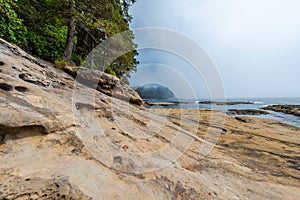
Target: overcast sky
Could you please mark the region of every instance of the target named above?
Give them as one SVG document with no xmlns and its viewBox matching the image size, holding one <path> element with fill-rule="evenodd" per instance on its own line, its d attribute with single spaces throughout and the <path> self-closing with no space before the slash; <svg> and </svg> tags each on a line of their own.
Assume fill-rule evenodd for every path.
<svg viewBox="0 0 300 200">
<path fill-rule="evenodd" d="M 300 97 L 300 0 L 294 0 L 178 0 L 139 0 L 132 7 L 130 11 L 133 17 L 131 28 L 158 27 L 175 30 L 193 40 L 206 50 L 207 54 L 215 64 L 222 78 L 227 97 Z M 171 88 L 180 97 L 189 96 L 186 89 L 186 83 L 180 84 L 183 79 L 188 81 L 198 98 L 204 98 L 210 95 L 204 80 L 189 69 L 189 64 L 180 58 L 169 53 L 150 49 L 140 49 L 139 59 L 141 63 L 137 72 L 130 81 L 132 85 L 143 85 L 147 76 L 147 82 L 158 82 L 165 80 L 162 84 Z M 172 71 L 173 68 L 180 75 L 176 76 L 173 72 L 166 73 L 166 70 Z"/>
</svg>

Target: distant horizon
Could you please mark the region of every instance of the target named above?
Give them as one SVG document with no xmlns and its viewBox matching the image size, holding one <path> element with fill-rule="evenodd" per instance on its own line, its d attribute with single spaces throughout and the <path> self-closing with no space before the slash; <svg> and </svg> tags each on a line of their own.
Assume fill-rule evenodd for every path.
<svg viewBox="0 0 300 200">
<path fill-rule="evenodd" d="M 251 97 L 247 96 L 249 97 L 233 97 L 217 98 L 214 99 L 279 99 L 283 98 L 290 99 L 299 99 L 300 101 L 300 96 L 281 96 L 269 97 L 271 96 L 267 97 Z M 212 99 L 209 97 L 197 97 L 197 99 L 195 99 L 187 97 L 181 97 L 179 99 L 197 100 L 200 99 Z M 135 90 L 143 85 L 131 85 L 131 87 Z M 154 84 L 161 85 L 157 83 L 156 83 Z M 146 83 L 145 85 L 147 85 Z"/>
<path fill-rule="evenodd" d="M 228 98 L 216 98 L 213 100 L 224 100 L 231 99 L 229 100 L 242 99 L 246 99 L 244 100 L 249 99 L 247 100 L 252 99 L 299 99 L 299 105 L 300 103 L 300 97 L 232 97 Z M 207 98 L 200 98 L 196 99 L 190 98 L 177 98 L 180 100 L 189 100 L 193 101 L 202 100 L 211 100 L 213 99 Z"/>
<path fill-rule="evenodd" d="M 229 97 L 225 96 L 224 98 L 214 98 L 217 99 L 252 99 L 277 99 L 284 98 L 291 99 L 295 98 L 296 99 L 298 98 L 300 101 L 300 96 L 266 96 L 245 96 Z M 195 98 L 191 97 L 179 97 L 179 99 L 187 99 L 191 100 L 206 99 L 211 99 L 211 97 L 199 97 Z M 146 83 L 148 84 L 135 85 L 131 85 L 132 88 L 136 90 L 137 88 L 142 86 L 144 85 L 153 84 L 151 83 Z M 158 83 L 152 83 L 155 84 L 160 85 L 162 84 Z M 161 85 L 163 86 L 168 87 L 165 85 Z"/>
<path fill-rule="evenodd" d="M 300 15 L 299 11 L 300 1 L 284 0 L 248 0 L 242 1 L 234 0 L 220 1 L 214 0 L 206 1 L 188 0 L 187 2 L 172 0 L 156 1 L 139 0 L 129 9 L 133 19 L 130 25 L 131 29 L 151 27 L 173 30 L 193 40 L 205 50 L 214 63 L 223 81 L 226 98 L 296 98 L 300 97 L 300 58 L 299 54 L 300 50 Z M 129 80 L 131 85 L 143 84 L 145 80 L 165 84 L 180 97 L 189 96 L 202 96 L 209 97 L 209 91 L 204 78 L 202 74 L 198 75 L 193 71 L 192 66 L 181 58 L 169 52 L 163 52 L 156 49 L 138 49 L 140 63 L 135 74 Z M 187 92 L 188 84 L 192 87 L 194 94 Z M 163 41 L 172 44 L 179 41 Z"/>
</svg>

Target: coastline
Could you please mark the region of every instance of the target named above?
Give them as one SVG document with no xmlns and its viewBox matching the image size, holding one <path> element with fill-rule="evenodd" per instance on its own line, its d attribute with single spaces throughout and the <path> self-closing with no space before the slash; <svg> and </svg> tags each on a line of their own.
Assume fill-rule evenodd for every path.
<svg viewBox="0 0 300 200">
<path fill-rule="evenodd" d="M 145 106 L 149 108 L 149 107 L 153 106 L 159 106 L 170 109 L 171 108 L 207 108 L 219 110 L 230 115 L 234 117 L 241 116 L 253 116 L 266 119 L 276 120 L 280 122 L 288 124 L 296 127 L 300 127 L 300 98 L 292 98 L 258 99 L 254 99 L 251 98 L 247 99 L 239 99 L 224 101 L 191 101 L 175 102 L 169 101 L 165 102 L 161 101 L 155 101 L 150 103 Z M 297 103 L 299 105 L 294 105 Z"/>
<path fill-rule="evenodd" d="M 262 109 L 267 110 L 276 111 L 274 112 L 279 112 L 292 115 L 300 117 L 300 105 L 270 105 L 272 106 L 267 106 L 262 108 Z"/>
<path fill-rule="evenodd" d="M 251 179 L 258 180 L 262 180 L 268 182 L 271 180 L 276 182 L 280 180 L 281 184 L 285 184 L 294 182 L 298 184 L 300 180 L 299 172 L 300 168 L 299 158 L 300 140 L 299 138 L 300 128 L 288 125 L 284 123 L 274 120 L 246 116 L 232 117 L 220 111 L 203 108 L 189 108 L 185 109 L 175 108 L 167 109 L 153 109 L 156 114 L 163 113 L 169 121 L 187 130 L 192 130 L 196 131 L 196 135 L 202 139 L 212 141 L 210 137 L 213 135 L 217 136 L 215 150 L 222 152 L 225 159 L 232 159 L 236 162 L 250 171 L 235 171 L 234 166 L 230 170 L 234 173 L 245 173 L 244 175 Z M 223 124 L 217 123 L 223 120 Z"/>
<path fill-rule="evenodd" d="M 39 199 L 46 197 L 52 199 L 63 197 L 67 199 L 248 199 L 297 199 L 300 189 L 300 150 L 299 129 L 274 120 L 243 116 L 235 117 L 215 109 L 209 105 L 205 108 L 188 108 L 189 104 L 182 104 L 183 108 L 147 108 L 140 106 L 138 97 L 126 84 L 120 89 L 126 89 L 127 94 L 120 92 L 117 99 L 109 95 L 110 90 L 103 91 L 101 84 L 107 85 L 106 81 L 114 83 L 115 78 L 107 76 L 110 80 L 105 80 L 94 88 L 76 81 L 74 77 L 50 65 L 45 66 L 15 48 L 0 52 L 1 69 L 0 78 L 0 105 L 1 109 L 0 116 L 0 199 L 34 198 Z M 124 101 L 124 97 L 129 95 L 137 101 Z M 243 106 L 257 106 L 257 104 L 248 104 Z M 241 105 L 229 105 L 236 108 Z M 87 80 L 95 79 L 94 75 Z"/>
</svg>

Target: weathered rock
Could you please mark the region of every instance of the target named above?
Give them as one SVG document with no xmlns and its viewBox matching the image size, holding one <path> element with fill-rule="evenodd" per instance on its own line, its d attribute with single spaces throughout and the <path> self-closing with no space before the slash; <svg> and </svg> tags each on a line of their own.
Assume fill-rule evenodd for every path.
<svg viewBox="0 0 300 200">
<path fill-rule="evenodd" d="M 23 178 L 16 176 L 10 175 L 6 172 L 0 172 L 0 180 L 1 184 L 0 191 L 0 199 L 10 199 L 25 200 L 29 199 L 34 200 L 58 200 L 62 199 L 83 200 L 92 199 L 85 195 L 75 186 L 69 183 L 68 177 L 58 177 L 46 180 L 41 178 Z"/>
<path fill-rule="evenodd" d="M 70 75 L 75 78 L 78 82 L 97 90 L 107 95 L 127 101 L 134 104 L 141 105 L 143 104 L 143 101 L 137 92 L 130 87 L 125 83 L 116 77 L 112 75 L 102 72 L 98 70 L 85 68 L 81 67 L 74 67 L 66 65 L 62 67 L 62 71 L 63 70 Z"/>
<path fill-rule="evenodd" d="M 134 104 L 141 105 L 143 104 L 143 101 L 136 91 L 129 86 L 125 83 L 116 77 L 98 70 L 89 69 L 81 67 L 75 67 L 66 65 L 62 67 L 62 71 L 63 70 L 74 78 L 79 82 L 99 91 L 107 95 L 127 101 Z M 10 44 L 4 40 L 0 38 L 0 52 L 12 53 L 21 57 L 25 58 L 33 63 L 38 65 L 43 68 L 51 65 L 51 64 L 33 57 L 28 54 L 21 49 L 16 46 Z M 25 69 L 24 73 L 20 73 L 18 77 L 25 81 L 46 87 L 52 84 L 59 85 L 64 83 L 58 83 L 51 81 L 52 76 L 51 72 L 48 74 L 38 74 L 38 76 L 35 76 L 31 73 L 26 73 Z M 78 70 L 80 72 L 77 77 Z"/>
<path fill-rule="evenodd" d="M 268 110 L 269 110 L 277 112 L 281 112 L 287 114 L 295 115 L 296 116 L 300 116 L 300 105 L 272 105 L 264 107 L 261 109 Z"/>
<path fill-rule="evenodd" d="M 297 199 L 300 191 L 299 160 L 299 129 L 286 126 L 275 121 L 245 117 L 237 120 L 223 113 L 206 109 L 162 109 L 152 110 L 130 104 L 96 90 L 74 81 L 73 77 L 55 68 L 51 64 L 41 65 L 30 58 L 0 45 L 0 113 L 0 199 L 44 199 L 114 199 L 280 199 Z M 216 141 L 215 148 L 207 152 L 208 147 Z"/>
<path fill-rule="evenodd" d="M 33 63 L 38 65 L 42 67 L 47 67 L 48 63 L 49 65 L 50 63 L 38 59 L 33 57 L 18 47 L 9 43 L 6 41 L 0 38 L 0 51 L 6 53 L 13 53 L 13 54 L 24 58 L 32 62 Z M 4 64 L 1 60 L 0 65 L 0 66 L 4 65 Z"/>
<path fill-rule="evenodd" d="M 265 115 L 269 114 L 268 112 L 260 110 L 252 109 L 229 109 L 228 112 L 229 114 L 236 115 Z"/>
</svg>

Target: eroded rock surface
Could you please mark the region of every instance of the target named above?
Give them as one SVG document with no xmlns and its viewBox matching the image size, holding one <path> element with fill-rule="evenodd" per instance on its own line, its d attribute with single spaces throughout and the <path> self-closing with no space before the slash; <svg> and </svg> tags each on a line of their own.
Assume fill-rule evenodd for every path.
<svg viewBox="0 0 300 200">
<path fill-rule="evenodd" d="M 130 87 L 125 83 L 116 77 L 112 75 L 105 73 L 102 72 L 98 70 L 94 70 L 86 68 L 74 67 L 66 65 L 67 66 L 62 67 L 62 70 L 69 74 L 73 77 L 79 82 L 94 89 L 96 89 L 101 92 L 110 96 L 121 99 L 134 104 L 141 105 L 143 104 L 143 101 L 137 92 Z"/>
<path fill-rule="evenodd" d="M 15 47 L 0 46 L 0 159 L 0 199 L 144 199 L 299 199 L 300 188 L 299 163 L 299 129 L 275 121 L 246 117 L 233 118 L 221 112 L 205 109 L 147 109 L 107 95 L 84 84 L 76 82 L 72 76 L 55 68 L 50 64 L 43 64 Z"/>
<path fill-rule="evenodd" d="M 0 195 L 1 199 L 11 199 L 24 200 L 26 199 L 37 200 L 41 199 L 46 200 L 58 200 L 62 199 L 83 200 L 87 200 L 92 198 L 85 196 L 75 185 L 69 184 L 68 177 L 58 177 L 46 180 L 41 178 L 23 178 L 13 175 L 8 172 L 4 171 L 0 173 L 0 182 L 1 180 L 0 187 Z"/>
</svg>

